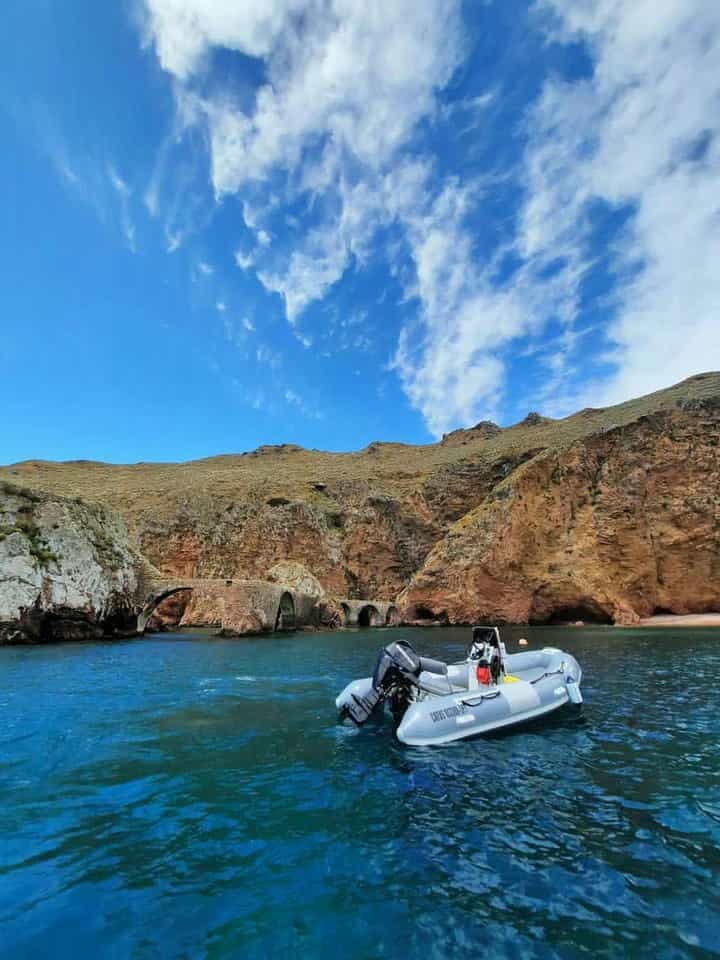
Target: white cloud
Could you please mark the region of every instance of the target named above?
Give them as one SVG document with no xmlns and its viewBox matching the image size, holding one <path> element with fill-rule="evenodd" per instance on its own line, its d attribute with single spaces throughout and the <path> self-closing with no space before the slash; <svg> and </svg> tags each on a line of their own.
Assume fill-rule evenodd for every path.
<svg viewBox="0 0 720 960">
<path fill-rule="evenodd" d="M 165 231 L 166 245 L 166 251 L 170 254 L 175 253 L 182 245 L 185 239 L 185 233 L 179 230 L 175 231 L 167 227 Z"/>
<path fill-rule="evenodd" d="M 254 265 L 255 261 L 253 256 L 244 254 L 242 251 L 238 250 L 235 253 L 234 258 L 238 267 L 245 271 L 252 269 Z"/>
<path fill-rule="evenodd" d="M 300 313 L 313 301 L 322 299 L 328 290 L 343 274 L 349 261 L 349 251 L 338 240 L 335 229 L 331 227 L 311 232 L 303 246 L 292 253 L 286 270 L 280 272 L 258 271 L 258 279 L 269 292 L 278 292 L 283 298 L 287 317 L 291 325 L 295 323 Z"/>
<path fill-rule="evenodd" d="M 237 191 L 244 183 L 262 180 L 275 168 L 290 170 L 299 166 L 303 151 L 311 137 L 323 137 L 375 170 L 404 144 L 417 121 L 433 110 L 435 89 L 446 83 L 459 59 L 460 38 L 457 2 L 401 0 L 389 4 L 376 0 L 263 0 L 239 5 L 233 0 L 147 0 L 150 30 L 163 66 L 181 80 L 187 80 L 200 66 L 204 55 L 216 45 L 265 59 L 268 82 L 258 90 L 253 114 L 247 116 L 227 95 L 194 99 L 195 108 L 206 115 L 211 143 L 213 180 L 217 194 Z"/>
<path fill-rule="evenodd" d="M 242 270 L 256 269 L 261 284 L 282 297 L 289 322 L 294 325 L 308 305 L 325 297 L 352 262 L 364 264 L 379 226 L 400 224 L 417 273 L 403 276 L 407 297 L 418 297 L 421 320 L 416 330 L 403 333 L 396 365 L 409 396 L 436 432 L 469 415 L 478 402 L 496 395 L 503 374 L 500 360 L 481 352 L 502 345 L 529 325 L 510 294 L 493 304 L 488 284 L 474 268 L 471 237 L 463 222 L 471 192 L 452 182 L 438 194 L 432 187 L 432 160 L 427 157 L 404 158 L 402 153 L 418 121 L 436 111 L 435 92 L 447 82 L 461 58 L 460 4 L 439 2 L 334 0 L 325 4 L 304 3 L 302 19 L 293 18 L 294 4 L 276 2 L 250 8 L 235 17 L 230 2 L 149 0 L 151 27 L 162 64 L 185 82 L 214 44 L 264 57 L 269 82 L 258 90 L 253 111 L 247 115 L 226 95 L 203 99 L 188 90 L 183 97 L 206 123 L 211 146 L 213 186 L 217 194 L 241 192 L 245 224 L 259 244 L 253 252 L 237 251 L 236 260 Z M 242 195 L 280 169 L 288 174 L 290 197 L 305 194 L 321 198 L 317 225 L 303 233 L 287 257 L 265 261 L 260 253 L 269 241 L 263 206 Z M 486 94 L 462 105 L 468 113 L 482 113 L 494 95 Z M 368 339 L 355 337 L 355 349 L 367 349 Z M 420 349 L 408 346 L 417 333 Z M 320 151 L 307 150 L 315 143 L 323 146 Z"/>
<path fill-rule="evenodd" d="M 160 197 L 159 199 L 160 186 L 158 177 L 153 177 L 143 196 L 143 202 L 150 216 L 154 218 L 158 215 L 160 207 Z"/>
<path fill-rule="evenodd" d="M 391 170 L 399 149 L 405 146 L 417 122 L 435 109 L 435 91 L 446 83 L 460 59 L 461 37 L 458 0 L 396 0 L 391 5 L 377 0 L 260 0 L 239 5 L 231 0 L 146 0 L 148 35 L 155 44 L 161 64 L 179 80 L 178 104 L 184 115 L 205 123 L 211 148 L 212 180 L 217 196 L 251 188 L 281 169 L 292 179 L 288 190 L 333 195 L 331 210 L 283 262 L 264 263 L 258 275 L 267 289 L 282 294 L 291 323 L 313 301 L 322 298 L 347 268 L 352 257 L 361 258 L 376 224 L 368 218 L 369 206 L 382 215 L 371 193 L 374 181 Z M 252 111 L 245 114 L 227 91 L 203 98 L 191 88 L 191 79 L 214 46 L 264 58 L 268 81 L 258 90 Z M 270 247 L 270 233 L 261 223 L 262 207 L 243 197 L 243 217 L 261 249 Z M 258 253 L 237 252 L 236 259 L 242 270 L 251 269 L 258 262 Z M 309 157 L 308 147 L 324 145 L 318 158 Z M 348 164 L 354 171 L 354 182 L 344 180 Z"/>
<path fill-rule="evenodd" d="M 282 364 L 282 358 L 280 354 L 265 344 L 262 344 L 256 348 L 256 359 L 259 364 L 267 366 L 270 370 L 277 370 Z"/>
<path fill-rule="evenodd" d="M 121 228 L 129 249 L 132 253 L 136 253 L 136 228 L 130 214 L 130 200 L 133 191 L 113 166 L 109 165 L 107 170 L 108 180 L 119 199 Z"/>
<path fill-rule="evenodd" d="M 306 400 L 295 391 L 289 388 L 284 391 L 284 397 L 287 404 L 296 407 L 306 418 L 315 419 L 323 419 L 322 414 L 306 402 Z"/>
<path fill-rule="evenodd" d="M 218 311 L 223 319 L 223 327 L 226 341 L 238 348 L 245 350 L 247 346 L 247 334 L 255 329 L 251 322 L 245 317 L 236 320 L 231 317 L 226 310 Z M 280 358 L 270 353 L 265 353 L 263 348 L 257 351 L 256 360 L 267 363 L 273 368 L 279 365 Z"/>
<path fill-rule="evenodd" d="M 566 256 L 570 270 L 588 267 L 588 252 L 583 248 L 589 203 L 600 201 L 615 207 L 630 207 L 634 212 L 613 251 L 615 269 L 623 282 L 617 293 L 617 314 L 606 330 L 616 371 L 606 382 L 597 382 L 587 390 L 588 402 L 609 403 L 658 388 L 702 370 L 720 366 L 720 337 L 718 331 L 720 228 L 720 7 L 697 0 L 635 0 L 632 5 L 616 0 L 546 0 L 556 16 L 560 39 L 586 41 L 594 59 L 593 77 L 577 84 L 549 83 L 533 116 L 528 157 L 531 190 L 521 226 L 521 246 L 526 255 L 548 262 L 554 257 Z M 574 317 L 577 306 L 567 299 L 568 314 Z"/>
<path fill-rule="evenodd" d="M 720 250 L 720 8 L 699 2 L 640 0 L 630 5 L 619 0 L 546 0 L 556 17 L 554 39 L 586 40 L 595 63 L 592 78 L 573 83 L 550 80 L 528 119 L 528 144 L 523 171 L 528 193 L 512 245 L 524 262 L 506 290 L 488 282 L 493 265 L 474 264 L 460 210 L 424 219 L 414 242 L 422 323 L 403 332 L 396 361 L 406 389 L 434 432 L 493 413 L 493 398 L 504 389 L 506 349 L 518 336 L 541 332 L 553 316 L 566 327 L 540 359 L 548 371 L 543 395 L 551 412 L 564 413 L 578 403 L 607 404 L 659 388 L 704 369 L 720 367 L 720 272 L 716 268 Z M 590 205 L 599 203 L 634 211 L 614 246 L 605 250 L 619 283 L 605 306 L 613 318 L 603 329 L 609 345 L 601 357 L 586 353 L 579 371 L 577 350 L 590 330 L 578 331 L 581 280 L 594 268 L 598 250 L 590 242 Z M 593 367 L 593 360 L 612 364 L 614 371 L 609 377 Z M 563 265 L 549 280 L 546 270 L 555 262 Z M 587 378 L 585 387 L 576 386 L 579 375 Z"/>
<path fill-rule="evenodd" d="M 57 162 L 58 171 L 63 179 L 69 184 L 76 187 L 80 182 L 80 177 L 72 168 L 69 163 L 60 157 L 58 157 Z"/>
<path fill-rule="evenodd" d="M 214 274 L 214 269 L 211 265 L 204 261 L 199 261 L 197 265 L 198 270 L 204 275 L 208 276 Z"/>
<path fill-rule="evenodd" d="M 120 176 L 111 164 L 108 168 L 108 177 L 112 186 L 118 194 L 124 197 L 129 197 L 132 191 L 126 181 Z"/>
<path fill-rule="evenodd" d="M 200 67 L 202 59 L 213 46 L 220 46 L 240 51 L 254 57 L 264 57 L 271 51 L 275 38 L 279 32 L 290 29 L 290 16 L 301 12 L 308 4 L 299 0 L 245 0 L 240 4 L 232 0 L 152 0 L 147 4 L 149 17 L 147 26 L 154 39 L 161 64 L 167 70 L 182 79 L 187 77 Z M 313 2 L 312 7 L 321 8 L 321 4 Z"/>
<path fill-rule="evenodd" d="M 435 434 L 492 413 L 501 405 L 509 352 L 558 323 L 553 350 L 534 355 L 547 372 L 545 394 L 557 413 L 569 400 L 568 380 L 588 339 L 579 326 L 582 283 L 597 265 L 598 249 L 589 212 L 594 204 L 632 212 L 612 244 L 600 252 L 619 280 L 614 296 L 605 305 L 606 356 L 586 358 L 586 402 L 607 402 L 648 390 L 720 363 L 718 327 L 720 228 L 720 6 L 697 0 L 538 0 L 537 9 L 551 17 L 554 40 L 585 43 L 593 61 L 592 76 L 570 83 L 551 77 L 526 119 L 527 148 L 520 168 L 510 172 L 525 189 L 525 202 L 504 243 L 488 261 L 477 254 L 477 216 L 486 186 L 450 179 L 438 185 L 432 157 L 411 148 L 419 120 L 463 112 L 479 138 L 485 116 L 502 95 L 502 88 L 439 109 L 435 95 L 448 81 L 463 55 L 458 0 L 363 0 L 147 0 L 148 32 L 164 68 L 174 75 L 184 124 L 202 124 L 210 144 L 212 185 L 217 197 L 238 193 L 255 249 L 234 254 L 240 269 L 253 270 L 268 291 L 279 293 L 293 326 L 311 303 L 323 299 L 350 266 L 367 263 L 379 227 L 398 227 L 395 242 L 412 266 L 392 252 L 390 267 L 417 313 L 401 332 L 394 366 L 410 399 Z M 192 82 L 216 47 L 262 58 L 266 80 L 244 111 L 229 89 L 201 96 Z M 272 212 L 276 205 L 298 238 L 284 253 L 272 228 Z M 505 253 L 521 261 L 509 284 L 497 286 L 497 267 Z M 592 360 L 610 360 L 615 372 L 609 378 Z M 312 215 L 309 229 L 298 212 L 300 200 Z"/>
<path fill-rule="evenodd" d="M 225 302 L 221 300 L 218 300 L 215 305 L 218 312 L 223 313 L 227 310 L 227 306 Z"/>
</svg>

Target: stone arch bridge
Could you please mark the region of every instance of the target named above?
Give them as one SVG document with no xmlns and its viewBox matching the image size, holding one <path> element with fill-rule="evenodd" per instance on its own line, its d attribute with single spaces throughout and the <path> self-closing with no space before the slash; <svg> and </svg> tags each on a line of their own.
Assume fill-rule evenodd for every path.
<svg viewBox="0 0 720 960">
<path fill-rule="evenodd" d="M 344 626 L 374 627 L 381 626 L 397 626 L 400 622 L 400 612 L 397 606 L 392 602 L 373 600 L 341 600 L 340 605 L 344 615 Z"/>
<path fill-rule="evenodd" d="M 337 616 L 327 615 L 338 606 L 342 612 L 342 626 L 376 627 L 381 626 L 394 626 L 400 623 L 400 612 L 392 602 L 376 600 L 361 600 L 323 601 L 284 585 L 262 580 L 242 580 L 145 577 L 136 597 L 137 623 L 136 632 L 143 633 L 154 611 L 164 599 L 184 591 L 192 591 L 193 601 L 199 610 L 204 611 L 207 624 L 229 634 L 261 633 L 337 624 Z"/>
</svg>

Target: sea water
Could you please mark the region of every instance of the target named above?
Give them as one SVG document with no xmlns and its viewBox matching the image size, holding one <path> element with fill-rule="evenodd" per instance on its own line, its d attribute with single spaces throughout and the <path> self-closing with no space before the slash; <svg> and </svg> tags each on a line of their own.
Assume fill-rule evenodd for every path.
<svg viewBox="0 0 720 960">
<path fill-rule="evenodd" d="M 555 644 L 572 652 L 584 668 L 584 714 L 510 734 L 434 748 L 407 748 L 395 741 L 389 718 L 358 729 L 337 722 L 333 699 L 348 680 L 371 673 L 378 646 L 405 635 L 427 656 L 460 659 L 469 633 L 459 629 L 349 631 L 228 640 L 190 633 L 151 636 L 133 641 L 0 649 L 0 955 L 4 958 L 71 958 L 458 957 L 698 957 L 720 955 L 720 630 L 523 629 L 505 630 L 510 651 L 524 632 L 532 647 Z"/>
</svg>

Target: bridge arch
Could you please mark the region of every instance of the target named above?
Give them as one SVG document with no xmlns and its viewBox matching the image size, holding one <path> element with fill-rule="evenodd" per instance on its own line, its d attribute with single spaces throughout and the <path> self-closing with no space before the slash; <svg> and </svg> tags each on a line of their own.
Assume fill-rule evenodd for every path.
<svg viewBox="0 0 720 960">
<path fill-rule="evenodd" d="M 283 631 L 294 630 L 296 626 L 296 616 L 294 599 L 292 595 L 288 590 L 282 593 L 279 601 L 274 628 L 276 632 Z"/>
<path fill-rule="evenodd" d="M 366 604 L 360 608 L 358 612 L 357 622 L 359 627 L 373 627 L 379 625 L 382 621 L 378 609 L 372 604 Z"/>
<path fill-rule="evenodd" d="M 172 587 L 159 591 L 152 595 L 146 602 L 142 610 L 138 616 L 138 633 L 144 633 L 148 622 L 158 605 L 164 600 L 171 596 L 183 591 L 187 591 L 192 592 L 193 587 L 185 585 L 177 585 Z"/>
</svg>

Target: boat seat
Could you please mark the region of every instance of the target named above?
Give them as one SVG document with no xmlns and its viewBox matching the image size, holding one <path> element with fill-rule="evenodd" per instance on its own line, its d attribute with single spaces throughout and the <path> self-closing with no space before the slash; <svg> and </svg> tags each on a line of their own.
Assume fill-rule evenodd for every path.
<svg viewBox="0 0 720 960">
<path fill-rule="evenodd" d="M 449 682 L 447 678 L 423 673 L 419 681 L 421 688 L 429 692 L 442 695 L 459 692 L 466 692 L 468 688 L 459 684 Z"/>
</svg>

